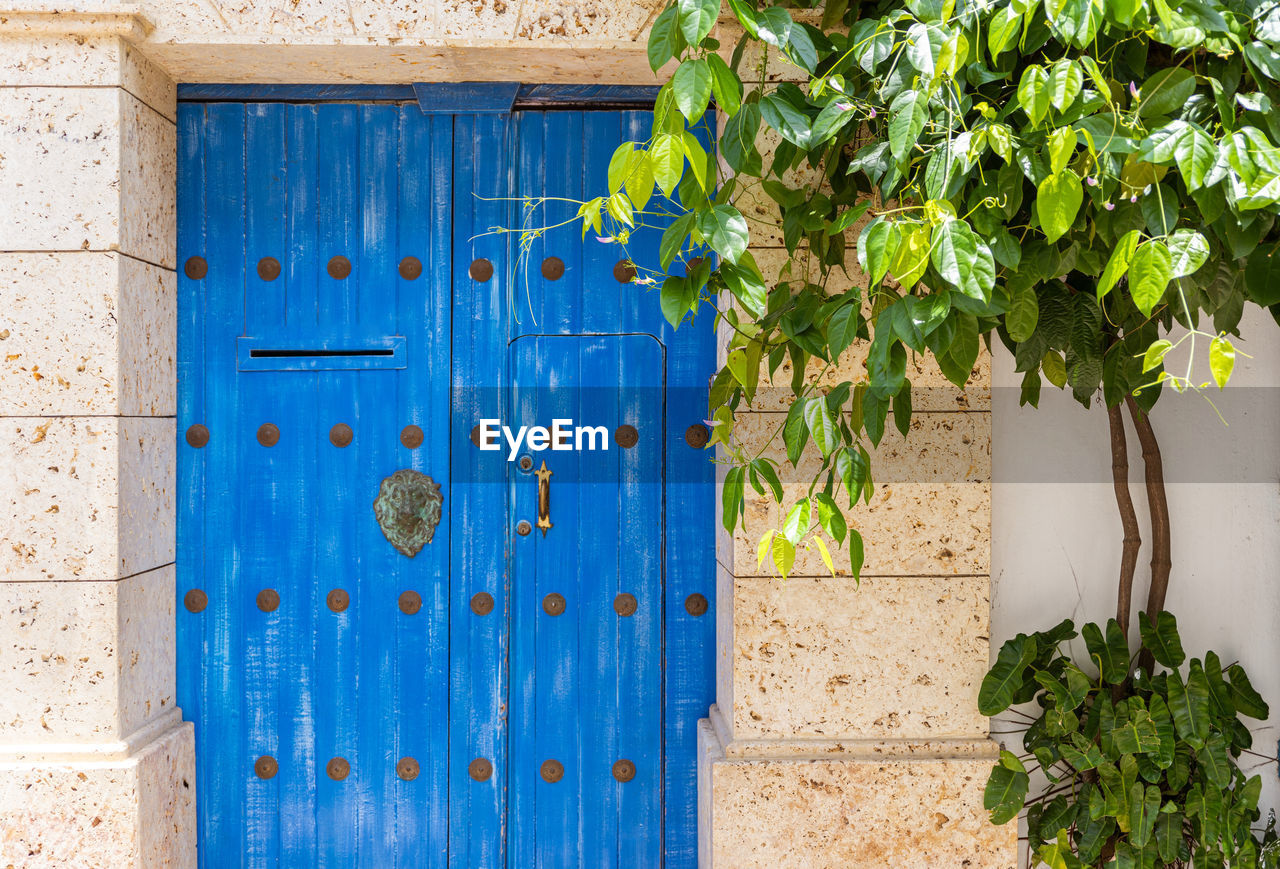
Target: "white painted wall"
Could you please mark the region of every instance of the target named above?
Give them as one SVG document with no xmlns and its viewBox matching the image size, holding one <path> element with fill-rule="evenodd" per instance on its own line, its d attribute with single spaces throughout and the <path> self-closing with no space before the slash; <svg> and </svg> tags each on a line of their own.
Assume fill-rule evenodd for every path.
<svg viewBox="0 0 1280 869">
<path fill-rule="evenodd" d="M 1254 726 L 1254 749 L 1275 758 L 1280 726 L 1280 330 L 1267 312 L 1250 309 L 1242 326 L 1240 348 L 1254 358 L 1237 360 L 1237 371 L 1226 394 L 1214 398 L 1229 425 L 1223 426 L 1203 398 L 1164 394 L 1151 419 L 1163 449 L 1173 533 L 1173 567 L 1167 608 L 1177 616 L 1187 655 L 1198 656 L 1212 648 L 1227 662 L 1239 660 L 1272 709 L 1272 721 Z M 1046 384 L 1039 410 L 1017 406 L 1021 375 L 1014 373 L 1012 357 L 1000 347 L 993 364 L 993 450 L 992 657 L 1013 634 L 1049 627 L 1066 617 L 1099 623 L 1114 615 L 1121 533 L 1111 484 L 1108 423 L 1101 406 L 1087 410 Z M 1134 636 L 1138 611 L 1145 602 L 1149 553 L 1140 446 L 1130 429 L 1129 445 L 1134 499 L 1145 529 L 1134 599 Z M 1263 810 L 1280 807 L 1280 781 L 1275 763 L 1257 768 L 1263 779 Z M 1207 378 L 1207 355 L 1200 354 L 1198 370 Z M 1245 768 L 1264 761 L 1246 756 Z M 997 720 L 992 730 L 1009 729 Z"/>
</svg>

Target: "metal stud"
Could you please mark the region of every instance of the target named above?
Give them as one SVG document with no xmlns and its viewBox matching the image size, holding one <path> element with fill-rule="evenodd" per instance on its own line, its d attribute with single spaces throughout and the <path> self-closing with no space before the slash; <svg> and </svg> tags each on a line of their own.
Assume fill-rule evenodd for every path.
<svg viewBox="0 0 1280 869">
<path fill-rule="evenodd" d="M 192 613 L 199 613 L 206 609 L 208 602 L 208 596 L 202 589 L 190 589 L 184 596 L 183 600 L 185 608 Z"/>
<path fill-rule="evenodd" d="M 333 279 L 344 279 L 350 275 L 352 268 L 350 261 L 344 256 L 338 255 L 331 258 L 327 265 L 327 272 Z"/>
<path fill-rule="evenodd" d="M 557 760 L 550 759 L 543 762 L 540 769 L 540 775 L 547 783 L 555 783 L 561 780 L 563 776 L 564 770 L 563 764 Z"/>
<path fill-rule="evenodd" d="M 422 445 L 424 438 L 423 430 L 418 425 L 409 425 L 404 428 L 400 434 L 400 440 L 403 446 L 409 449 L 415 449 Z"/>
<path fill-rule="evenodd" d="M 703 257 L 694 257 L 687 261 L 686 268 L 686 274 L 688 275 L 693 273 L 703 264 Z"/>
<path fill-rule="evenodd" d="M 553 617 L 562 615 L 565 611 L 567 606 L 565 598 L 561 595 L 557 593 L 550 593 L 544 597 L 542 604 L 543 609 L 546 614 Z"/>
<path fill-rule="evenodd" d="M 258 442 L 265 447 L 272 447 L 279 441 L 279 430 L 276 425 L 269 423 L 265 423 L 258 428 L 256 437 Z"/>
<path fill-rule="evenodd" d="M 613 267 L 613 275 L 619 283 L 630 283 L 636 276 L 637 272 L 634 263 L 626 259 L 622 259 Z"/>
<path fill-rule="evenodd" d="M 185 436 L 186 441 L 191 447 L 199 449 L 204 447 L 209 442 L 209 432 L 206 426 L 199 424 L 193 424 L 187 430 Z"/>
<path fill-rule="evenodd" d="M 560 258 L 552 256 L 544 259 L 541 265 L 541 272 L 544 278 L 550 281 L 555 281 L 563 276 L 565 269 L 564 263 Z"/>
<path fill-rule="evenodd" d="M 708 609 L 708 602 L 705 596 L 699 593 L 693 593 L 688 596 L 685 601 L 685 608 L 688 613 L 695 617 L 699 617 L 705 614 Z"/>
<path fill-rule="evenodd" d="M 273 612 L 280 606 L 280 595 L 276 590 L 268 588 L 259 592 L 256 598 L 256 603 L 259 609 L 264 612 Z"/>
<path fill-rule="evenodd" d="M 480 445 L 480 425 L 475 425 L 470 432 L 470 441 L 474 446 L 479 447 Z"/>
<path fill-rule="evenodd" d="M 344 423 L 337 423 L 331 429 L 329 435 L 330 442 L 336 447 L 341 448 L 345 448 L 352 442 L 353 436 L 353 432 L 350 426 Z"/>
<path fill-rule="evenodd" d="M 612 769 L 613 777 L 618 781 L 624 783 L 631 781 L 635 777 L 636 771 L 635 763 L 628 759 L 620 759 L 613 764 Z"/>
<path fill-rule="evenodd" d="M 493 769 L 492 764 L 487 758 L 475 758 L 468 766 L 468 774 L 473 780 L 481 782 L 486 781 L 491 777 Z"/>
<path fill-rule="evenodd" d="M 638 441 L 638 430 L 633 426 L 629 424 L 623 424 L 616 429 L 614 433 L 615 442 L 621 447 L 628 449 L 634 447 Z"/>
<path fill-rule="evenodd" d="M 636 597 L 629 593 L 621 593 L 616 596 L 613 605 L 615 612 L 622 617 L 629 617 L 635 614 L 638 608 L 638 603 Z"/>
<path fill-rule="evenodd" d="M 340 588 L 335 588 L 328 592 L 326 599 L 326 603 L 329 609 L 336 613 L 341 613 L 348 609 L 350 602 L 350 597 L 348 592 Z"/>
<path fill-rule="evenodd" d="M 415 280 L 422 274 L 422 266 L 421 262 L 418 258 L 411 256 L 407 256 L 402 259 L 398 267 L 398 271 L 401 277 L 407 280 Z"/>
<path fill-rule="evenodd" d="M 476 615 L 483 616 L 488 615 L 494 609 L 494 598 L 488 592 L 480 592 L 472 596 L 470 603 L 470 608 Z"/>
<path fill-rule="evenodd" d="M 185 261 L 184 268 L 184 273 L 189 279 L 198 280 L 204 278 L 207 274 L 207 262 L 203 257 L 197 256 L 192 256 Z"/>
<path fill-rule="evenodd" d="M 531 456 L 526 455 L 519 458 L 519 468 L 523 471 L 529 472 L 533 466 L 533 460 Z"/>
<path fill-rule="evenodd" d="M 701 449 L 705 447 L 709 441 L 710 435 L 707 426 L 701 423 L 696 423 L 687 427 L 684 437 L 687 444 L 694 449 Z"/>
<path fill-rule="evenodd" d="M 335 781 L 341 781 L 347 778 L 350 773 L 350 764 L 344 757 L 334 757 L 326 764 L 326 771 L 329 778 Z"/>
<path fill-rule="evenodd" d="M 483 283 L 486 282 L 492 278 L 494 271 L 493 265 L 488 259 L 482 258 L 478 258 L 470 264 L 468 272 L 472 280 Z"/>
<path fill-rule="evenodd" d="M 273 281 L 278 278 L 281 272 L 281 264 L 275 257 L 264 257 L 258 261 L 256 269 L 259 278 L 268 282 Z"/>
<path fill-rule="evenodd" d="M 420 767 L 418 762 L 414 758 L 406 756 L 400 759 L 396 766 L 396 772 L 399 778 L 405 781 L 412 781 L 417 778 L 420 772 Z"/>
<path fill-rule="evenodd" d="M 269 755 L 264 755 L 257 758 L 254 764 L 254 771 L 257 777 L 264 780 L 268 780 L 274 778 L 278 771 L 278 763 L 276 759 Z"/>
<path fill-rule="evenodd" d="M 532 527 L 530 523 L 526 520 L 520 520 L 517 524 L 516 529 L 516 533 L 521 536 L 527 536 L 531 533 Z"/>
<path fill-rule="evenodd" d="M 421 595 L 415 591 L 405 591 L 399 596 L 398 603 L 399 608 L 405 615 L 413 615 L 419 612 L 422 604 Z"/>
</svg>

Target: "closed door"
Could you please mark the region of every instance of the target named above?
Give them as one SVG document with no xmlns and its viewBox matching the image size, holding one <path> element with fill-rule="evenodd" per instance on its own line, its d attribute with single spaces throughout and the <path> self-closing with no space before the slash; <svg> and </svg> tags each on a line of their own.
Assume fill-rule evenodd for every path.
<svg viewBox="0 0 1280 869">
<path fill-rule="evenodd" d="M 454 116 L 404 104 L 182 103 L 179 121 L 179 703 L 197 728 L 197 792 L 202 866 L 686 866 L 694 863 L 694 731 L 711 700 L 713 622 L 704 605 L 713 588 L 710 531 L 670 517 L 711 516 L 711 465 L 684 437 L 702 416 L 712 356 L 705 330 L 672 332 L 656 314 L 656 300 L 625 282 L 616 250 L 568 231 L 544 236 L 520 259 L 510 236 L 486 232 L 521 220 L 515 196 L 598 187 L 617 142 L 643 136 L 647 113 L 571 111 Z M 481 451 L 472 432 L 484 418 L 518 429 L 564 419 L 609 433 L 608 449 Z"/>
</svg>

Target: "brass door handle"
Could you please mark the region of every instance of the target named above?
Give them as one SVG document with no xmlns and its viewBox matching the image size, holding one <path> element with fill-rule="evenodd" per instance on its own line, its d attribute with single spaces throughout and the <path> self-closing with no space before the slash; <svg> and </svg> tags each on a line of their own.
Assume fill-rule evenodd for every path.
<svg viewBox="0 0 1280 869">
<path fill-rule="evenodd" d="M 547 467 L 544 459 L 540 468 L 536 473 L 538 481 L 538 515 L 536 527 L 542 531 L 544 538 L 553 525 L 550 519 L 550 479 L 553 474 Z"/>
</svg>

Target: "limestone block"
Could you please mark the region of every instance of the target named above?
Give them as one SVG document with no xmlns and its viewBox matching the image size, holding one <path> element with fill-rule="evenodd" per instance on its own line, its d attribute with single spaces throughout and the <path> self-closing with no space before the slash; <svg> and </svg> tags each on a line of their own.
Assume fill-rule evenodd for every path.
<svg viewBox="0 0 1280 869">
<path fill-rule="evenodd" d="M 991 416 L 986 413 L 914 412 L 905 438 L 894 425 L 891 417 L 880 445 L 871 451 L 873 479 L 879 483 L 981 483 L 991 481 Z M 787 415 L 780 413 L 738 413 L 732 433 L 733 441 L 749 455 L 773 459 L 779 465 L 781 478 L 807 482 L 822 470 L 821 452 L 809 441 L 795 470 L 789 463 L 781 433 Z"/>
<path fill-rule="evenodd" d="M 0 418 L 0 447 L 7 459 L 0 467 L 0 572 L 6 581 L 99 580 L 130 576 L 174 561 L 174 481 L 176 449 L 173 418 L 58 418 Z"/>
<path fill-rule="evenodd" d="M 568 3 L 563 0 L 523 0 L 516 36 L 521 39 L 570 39 L 582 37 L 609 38 L 627 41 L 638 39 L 642 42 L 647 40 L 646 24 L 665 6 L 665 0 L 578 0 Z"/>
<path fill-rule="evenodd" d="M 189 869 L 196 865 L 195 771 L 193 725 L 181 724 L 128 758 L 122 760 L 74 763 L 0 763 L 0 865 L 37 869 L 74 866 L 80 869 Z"/>
<path fill-rule="evenodd" d="M 1015 869 L 1017 861 L 1017 825 L 993 826 L 981 804 L 991 760 L 948 759 L 892 761 L 809 759 L 718 759 L 710 734 L 699 731 L 704 750 L 700 757 L 700 780 L 710 782 L 704 814 L 707 824 L 699 830 L 714 869 L 776 869 L 883 869 L 887 867 L 923 867 L 979 869 Z"/>
<path fill-rule="evenodd" d="M 0 254 L 0 415 L 108 415 L 157 416 L 175 413 L 175 359 L 176 273 L 112 252 Z"/>
<path fill-rule="evenodd" d="M 168 268 L 174 267 L 175 222 L 174 179 L 176 136 L 174 125 L 124 90 L 114 88 L 25 87 L 0 89 L 0 224 L 0 250 L 117 250 Z"/>
<path fill-rule="evenodd" d="M 171 121 L 176 117 L 176 89 L 172 80 L 128 42 L 116 36 L 89 37 L 52 34 L 8 35 L 0 40 L 0 87 L 16 86 L 75 87 L 121 87 Z"/>
<path fill-rule="evenodd" d="M 119 581 L 0 582 L 0 692 L 7 698 L 0 716 L 0 745 L 31 747 L 45 745 L 121 742 L 162 713 L 171 712 L 175 704 L 174 569 L 172 565 Z"/>
<path fill-rule="evenodd" d="M 779 739 L 840 740 L 894 739 L 929 740 L 986 737 L 988 720 L 977 712 L 977 690 L 988 665 L 989 581 L 987 577 L 866 577 L 859 586 L 847 577 L 733 578 L 720 569 L 732 595 L 732 634 L 721 642 L 731 646 L 731 707 L 717 698 L 734 740 Z"/>
<path fill-rule="evenodd" d="M 870 505 L 859 504 L 845 513 L 851 525 L 859 530 L 866 546 L 862 576 L 952 576 L 989 574 L 991 539 L 991 483 L 898 483 L 879 483 Z M 740 528 L 734 534 L 732 560 L 735 576 L 778 575 L 770 560 L 757 567 L 757 544 L 767 530 L 781 528 L 786 513 L 768 496 L 756 496 L 751 490 L 745 505 L 745 531 Z M 827 570 L 816 548 L 799 548 L 792 575 L 826 576 Z M 808 483 L 783 483 L 784 502 L 788 507 L 808 493 Z M 832 550 L 837 575 L 849 575 L 849 558 L 845 549 Z"/>
</svg>

